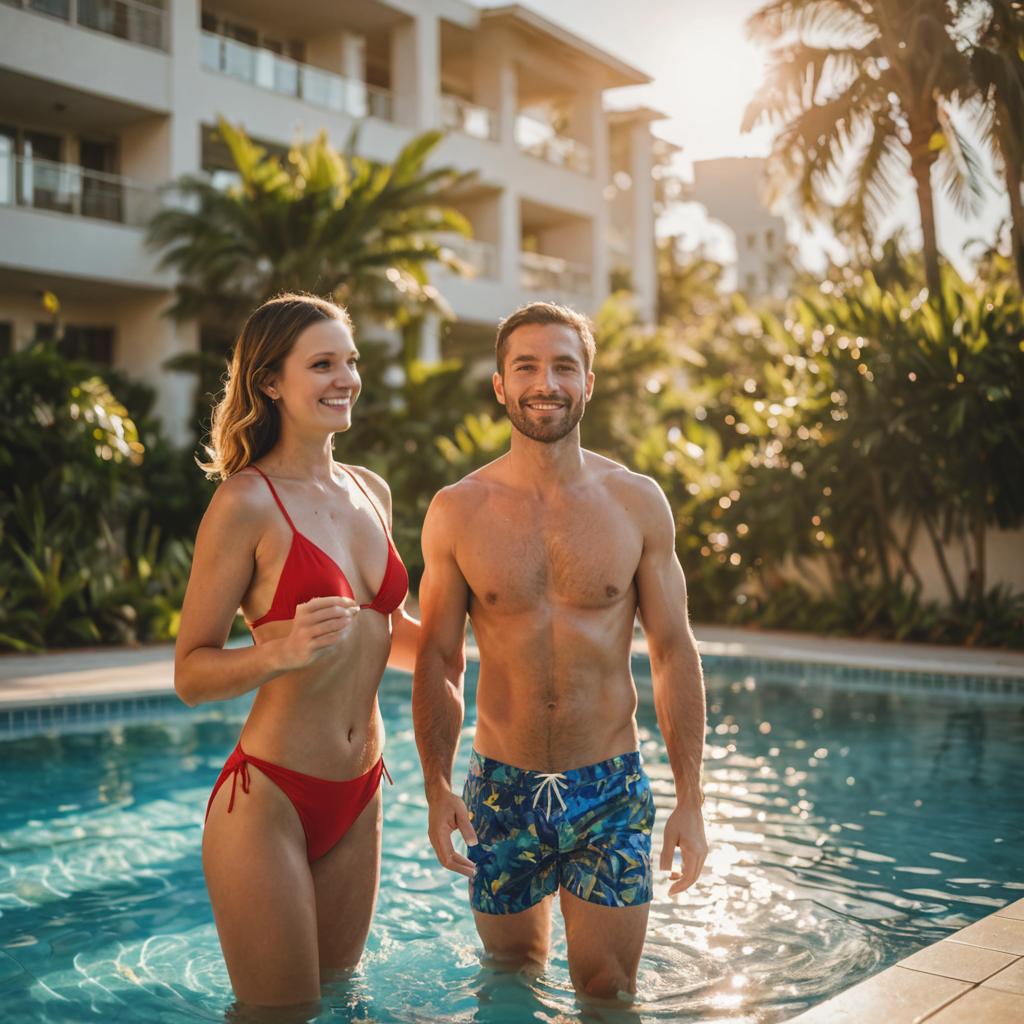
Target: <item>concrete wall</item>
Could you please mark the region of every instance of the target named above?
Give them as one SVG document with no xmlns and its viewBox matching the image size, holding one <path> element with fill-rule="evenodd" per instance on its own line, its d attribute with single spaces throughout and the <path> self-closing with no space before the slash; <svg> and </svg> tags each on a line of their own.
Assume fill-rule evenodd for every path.
<svg viewBox="0 0 1024 1024">
<path fill-rule="evenodd" d="M 1016 592 L 1024 592 L 1024 530 L 1010 530 L 988 529 L 986 533 L 985 582 L 986 590 L 1000 583 L 1009 586 Z M 949 596 L 934 549 L 924 530 L 918 533 L 909 558 L 922 580 L 922 599 L 948 604 Z M 791 560 L 784 565 L 781 572 L 782 578 L 804 585 L 812 594 L 821 595 L 832 589 L 824 559 L 808 558 L 796 563 Z M 968 578 L 968 569 L 962 548 L 950 544 L 943 551 L 959 593 L 963 593 Z M 900 537 L 904 534 L 905 528 L 900 527 Z"/>
</svg>

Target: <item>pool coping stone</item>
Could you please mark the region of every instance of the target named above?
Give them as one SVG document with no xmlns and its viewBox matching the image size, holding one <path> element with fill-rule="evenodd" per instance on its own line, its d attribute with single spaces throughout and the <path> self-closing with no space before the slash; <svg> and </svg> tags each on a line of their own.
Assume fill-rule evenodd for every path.
<svg viewBox="0 0 1024 1024">
<path fill-rule="evenodd" d="M 831 998 L 789 1019 L 786 1024 L 916 1024 L 1018 1024 L 1024 1016 L 1024 898 L 915 953 Z"/>
</svg>

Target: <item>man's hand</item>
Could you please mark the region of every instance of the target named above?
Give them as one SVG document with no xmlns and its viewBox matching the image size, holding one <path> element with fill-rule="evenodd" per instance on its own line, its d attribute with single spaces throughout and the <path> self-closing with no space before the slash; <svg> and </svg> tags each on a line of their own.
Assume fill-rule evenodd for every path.
<svg viewBox="0 0 1024 1024">
<path fill-rule="evenodd" d="M 660 860 L 660 870 L 671 870 L 670 879 L 675 880 L 667 893 L 672 896 L 689 888 L 698 878 L 702 870 L 708 851 L 702 812 L 699 808 L 688 809 L 677 806 L 666 822 Z M 682 852 L 682 871 L 671 871 L 676 847 Z"/>
<path fill-rule="evenodd" d="M 475 866 L 471 861 L 456 852 L 453 846 L 451 835 L 457 829 L 462 835 L 468 845 L 476 845 L 478 841 L 470 820 L 468 809 L 462 799 L 449 790 L 427 801 L 429 805 L 429 839 L 440 864 L 450 870 L 470 878 L 475 875 Z"/>
</svg>

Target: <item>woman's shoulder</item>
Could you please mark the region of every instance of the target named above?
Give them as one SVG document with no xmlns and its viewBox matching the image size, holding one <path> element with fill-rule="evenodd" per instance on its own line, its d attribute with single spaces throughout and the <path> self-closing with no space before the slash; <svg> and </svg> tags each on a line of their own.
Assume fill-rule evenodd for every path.
<svg viewBox="0 0 1024 1024">
<path fill-rule="evenodd" d="M 341 464 L 344 470 L 353 475 L 362 486 L 369 490 L 372 495 L 390 507 L 391 501 L 391 493 L 387 482 L 378 474 L 364 467 L 348 464 Z"/>
<path fill-rule="evenodd" d="M 239 526 L 258 525 L 263 523 L 274 502 L 270 489 L 258 473 L 239 470 L 218 485 L 208 506 L 207 517 L 213 516 L 219 520 L 230 520 Z"/>
</svg>

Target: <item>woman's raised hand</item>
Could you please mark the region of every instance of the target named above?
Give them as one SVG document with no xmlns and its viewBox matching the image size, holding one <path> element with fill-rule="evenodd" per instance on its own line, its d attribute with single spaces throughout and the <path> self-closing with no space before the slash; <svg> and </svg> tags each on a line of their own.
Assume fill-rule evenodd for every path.
<svg viewBox="0 0 1024 1024">
<path fill-rule="evenodd" d="M 287 669 L 295 669 L 305 667 L 332 649 L 359 614 L 359 605 L 350 597 L 322 597 L 313 599 L 297 606 L 290 633 L 282 639 L 282 651 Z"/>
</svg>

